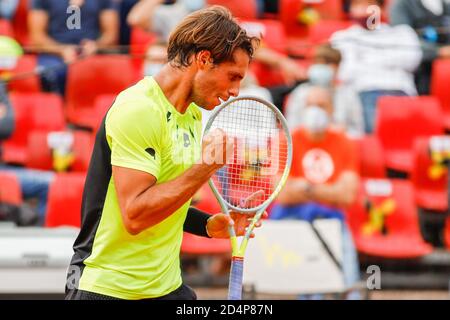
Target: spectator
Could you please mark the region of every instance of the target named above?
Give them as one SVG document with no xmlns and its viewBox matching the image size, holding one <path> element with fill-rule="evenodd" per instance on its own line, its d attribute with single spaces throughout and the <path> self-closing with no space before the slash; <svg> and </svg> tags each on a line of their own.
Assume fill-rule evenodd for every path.
<svg viewBox="0 0 450 320">
<path fill-rule="evenodd" d="M 358 170 L 358 159 L 352 144 L 342 131 L 334 129 L 330 126 L 330 119 L 333 114 L 331 96 L 325 88 L 315 87 L 308 94 L 304 125 L 292 133 L 294 155 L 290 176 L 285 187 L 281 192 L 278 198 L 279 203 L 273 208 L 270 219 L 299 219 L 311 222 L 318 218 L 333 218 L 342 220 L 343 254 L 343 270 L 346 287 L 352 287 L 359 278 L 359 272 L 356 254 L 350 233 L 345 222 L 343 210 L 355 201 L 357 194 L 359 181 Z"/>
<path fill-rule="evenodd" d="M 416 82 L 418 90 L 420 94 L 428 94 L 430 85 L 432 61 L 437 58 L 450 58 L 450 1 L 424 0 L 397 0 L 393 2 L 390 11 L 390 23 L 393 25 L 408 25 L 416 30 L 420 37 L 423 55 L 422 63 L 416 75 Z"/>
<path fill-rule="evenodd" d="M 120 2 L 119 9 L 120 26 L 119 31 L 120 29 L 119 38 L 119 44 L 122 46 L 129 46 L 130 42 L 131 32 L 130 28 L 127 22 L 127 17 L 129 13 L 134 6 L 139 0 L 117 0 Z M 128 52 L 128 48 L 123 51 Z"/>
<path fill-rule="evenodd" d="M 25 199 L 37 198 L 37 210 L 39 217 L 39 224 L 43 225 L 45 218 L 49 186 L 53 179 L 54 175 L 52 172 L 48 172 L 36 170 L 31 170 L 2 163 L 1 158 L 0 156 L 0 171 L 4 171 L 9 172 L 15 175 L 19 181 L 22 190 L 22 194 Z M 4 84 L 0 82 L 0 108 L 4 108 L 12 110 L 8 96 Z M 4 137 L 0 135 L 0 142 Z M 0 124 L 4 125 L 4 123 L 0 120 Z M 1 144 L 0 146 L 0 155 L 1 157 Z"/>
<path fill-rule="evenodd" d="M 19 0 L 1 0 L 0 3 L 0 18 L 3 19 L 12 20 L 16 12 L 16 10 L 18 6 Z"/>
<path fill-rule="evenodd" d="M 32 0 L 29 18 L 30 40 L 40 54 L 38 58 L 38 65 L 46 69 L 42 77 L 44 90 L 55 91 L 63 95 L 65 91 L 65 87 L 67 68 L 66 64 L 74 62 L 80 55 L 87 56 L 97 53 L 99 49 L 117 44 L 118 36 L 118 23 L 117 2 L 113 0 Z M 72 6 L 72 11 L 67 9 Z"/>
<path fill-rule="evenodd" d="M 383 0 L 350 0 L 350 17 L 359 24 L 333 34 L 331 38 L 331 43 L 333 47 L 341 51 L 343 60 L 339 69 L 338 77 L 343 84 L 351 86 L 359 95 L 361 99 L 365 124 L 366 133 L 372 133 L 376 114 L 376 105 L 379 97 L 389 95 L 417 95 L 413 74 L 419 65 L 422 58 L 419 39 L 412 28 L 408 26 L 390 26 L 383 23 L 375 24 L 371 23 L 376 20 L 370 14 L 369 6 L 374 5 L 383 6 Z"/>
<path fill-rule="evenodd" d="M 291 130 L 298 128 L 302 123 L 305 118 L 304 115 L 307 95 L 311 86 L 321 86 L 329 89 L 332 95 L 334 108 L 333 118 L 332 122 L 339 126 L 351 136 L 361 136 L 364 132 L 364 124 L 361 103 L 359 98 L 352 88 L 337 82 L 336 77 L 341 59 L 341 53 L 327 44 L 316 48 L 314 56 L 314 63 L 309 69 L 308 74 L 309 82 L 301 84 L 290 94 L 285 107 L 285 113 L 288 124 Z"/>
</svg>

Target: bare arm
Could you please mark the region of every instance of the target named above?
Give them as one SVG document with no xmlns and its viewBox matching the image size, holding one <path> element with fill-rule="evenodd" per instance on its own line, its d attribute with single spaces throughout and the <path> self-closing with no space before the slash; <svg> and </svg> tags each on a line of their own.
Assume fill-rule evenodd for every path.
<svg viewBox="0 0 450 320">
<path fill-rule="evenodd" d="M 306 180 L 302 178 L 298 179 L 290 179 L 283 190 L 279 195 L 278 200 L 282 205 L 289 206 L 301 204 L 310 201 L 331 205 L 340 208 L 351 205 L 355 201 L 358 189 L 359 178 L 354 172 L 348 171 L 344 171 L 337 181 L 333 184 L 312 185 L 308 184 Z"/>
<path fill-rule="evenodd" d="M 163 0 L 141 0 L 132 8 L 127 17 L 127 22 L 130 26 L 134 27 L 138 27 L 142 28 L 146 30 L 151 30 L 151 18 L 156 7 L 164 2 Z"/>
<path fill-rule="evenodd" d="M 232 140 L 227 138 L 223 132 L 212 131 L 204 140 L 203 145 L 203 160 L 206 160 L 201 164 L 196 164 L 175 179 L 161 184 L 156 184 L 156 178 L 151 174 L 141 171 L 117 166 L 113 166 L 112 172 L 116 190 L 124 224 L 129 233 L 135 235 L 150 227 L 154 226 L 168 217 L 190 199 L 195 193 L 212 175 L 216 170 L 223 166 L 227 158 L 232 155 L 233 145 Z"/>
<path fill-rule="evenodd" d="M 113 166 L 113 176 L 124 223 L 126 228 L 129 233 L 135 235 L 150 227 L 154 226 L 168 217 L 192 197 L 195 192 L 210 178 L 214 171 L 203 165 L 194 165 L 182 175 L 171 181 L 159 184 L 156 184 L 156 178 L 149 174 L 137 170 Z"/>
<path fill-rule="evenodd" d="M 36 50 L 40 52 L 51 53 L 61 55 L 63 54 L 64 49 L 69 46 L 59 43 L 48 35 L 47 31 L 49 18 L 48 13 L 44 10 L 31 10 L 28 17 L 28 22 L 30 33 L 30 40 L 32 45 L 36 46 Z"/>
<path fill-rule="evenodd" d="M 118 41 L 119 21 L 119 17 L 117 11 L 113 10 L 103 10 L 100 14 L 100 24 L 101 34 L 100 38 L 96 40 L 98 48 L 102 49 L 101 48 L 109 46 L 116 45 Z"/>
</svg>

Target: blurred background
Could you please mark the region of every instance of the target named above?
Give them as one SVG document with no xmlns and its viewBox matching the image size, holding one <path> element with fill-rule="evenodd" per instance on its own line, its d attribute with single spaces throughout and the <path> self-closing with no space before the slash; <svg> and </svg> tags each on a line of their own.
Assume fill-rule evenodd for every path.
<svg viewBox="0 0 450 320">
<path fill-rule="evenodd" d="M 73 244 L 81 222 L 81 198 L 96 132 L 116 95 L 142 78 L 156 74 L 166 61 L 166 47 L 170 33 L 181 19 L 192 11 L 216 4 L 228 7 L 246 31 L 262 40 L 241 87 L 241 95 L 253 94 L 273 102 L 285 115 L 294 138 L 294 165 L 286 190 L 269 210 L 269 217 L 253 242 L 246 267 L 245 298 L 253 299 L 450 299 L 450 232 L 449 199 L 450 134 L 450 0 L 253 0 L 0 0 L 0 298 L 62 298 Z M 196 289 L 200 299 L 225 299 L 227 294 L 230 250 L 229 240 L 211 240 L 185 234 L 181 250 L 184 281 Z M 221 210 L 206 184 L 193 198 L 193 205 L 212 214 Z M 334 226 L 322 220 L 336 221 Z"/>
</svg>

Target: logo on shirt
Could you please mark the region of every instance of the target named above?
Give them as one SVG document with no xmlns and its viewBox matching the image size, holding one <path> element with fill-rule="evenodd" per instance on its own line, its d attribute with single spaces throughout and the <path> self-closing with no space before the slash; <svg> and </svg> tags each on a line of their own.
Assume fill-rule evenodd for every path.
<svg viewBox="0 0 450 320">
<path fill-rule="evenodd" d="M 308 151 L 303 158 L 302 162 L 303 170 L 306 179 L 313 183 L 318 183 L 318 184 L 327 182 L 333 174 L 335 169 L 333 161 L 330 155 L 325 151 L 321 149 L 316 148 Z"/>
<path fill-rule="evenodd" d="M 156 159 L 156 153 L 154 149 L 152 148 L 147 148 L 145 151 L 151 155 L 149 156 L 152 156 L 155 161 Z"/>
</svg>

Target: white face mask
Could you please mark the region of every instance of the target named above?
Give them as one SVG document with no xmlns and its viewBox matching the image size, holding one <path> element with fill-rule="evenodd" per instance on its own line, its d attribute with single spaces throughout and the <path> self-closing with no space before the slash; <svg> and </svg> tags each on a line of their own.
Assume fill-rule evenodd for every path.
<svg viewBox="0 0 450 320">
<path fill-rule="evenodd" d="M 303 125 L 309 132 L 317 134 L 318 133 L 324 133 L 327 128 L 330 122 L 330 118 L 327 112 L 321 108 L 317 106 L 308 106 L 304 111 Z"/>
<path fill-rule="evenodd" d="M 314 64 L 310 66 L 308 70 L 308 74 L 309 82 L 313 85 L 324 87 L 331 87 L 334 77 L 334 70 L 331 66 L 324 64 Z"/>
<path fill-rule="evenodd" d="M 202 9 L 204 6 L 205 8 L 205 0 L 182 0 L 182 1 L 187 9 L 188 11 L 193 12 Z"/>
<path fill-rule="evenodd" d="M 144 75 L 147 76 L 153 76 L 155 75 L 163 68 L 164 64 L 158 64 L 152 63 L 150 64 L 146 64 L 144 67 Z"/>
</svg>

